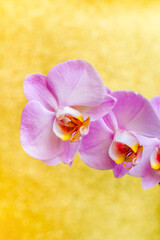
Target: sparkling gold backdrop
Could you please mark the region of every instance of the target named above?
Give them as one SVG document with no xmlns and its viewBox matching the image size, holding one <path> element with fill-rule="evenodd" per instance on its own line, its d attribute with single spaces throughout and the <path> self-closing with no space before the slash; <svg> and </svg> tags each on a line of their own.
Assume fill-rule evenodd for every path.
<svg viewBox="0 0 160 240">
<path fill-rule="evenodd" d="M 107 1 L 90 0 L 86 1 L 44 0 L 6 0 L 0 2 L 0 240 L 116 240 L 159 240 L 160 232 L 160 202 L 159 198 L 160 186 L 144 191 L 141 186 L 140 179 L 127 176 L 117 180 L 113 176 L 112 171 L 100 171 L 88 168 L 77 155 L 71 168 L 64 164 L 54 167 L 47 166 L 41 162 L 33 159 L 25 153 L 20 145 L 19 136 L 20 122 L 22 110 L 27 101 L 23 92 L 23 78 L 30 73 L 41 73 L 46 74 L 55 65 L 68 59 L 75 59 L 80 58 L 90 62 L 99 72 L 105 83 L 111 90 L 122 89 L 138 91 L 149 99 L 160 93 L 160 1 L 149 0 Z"/>
</svg>

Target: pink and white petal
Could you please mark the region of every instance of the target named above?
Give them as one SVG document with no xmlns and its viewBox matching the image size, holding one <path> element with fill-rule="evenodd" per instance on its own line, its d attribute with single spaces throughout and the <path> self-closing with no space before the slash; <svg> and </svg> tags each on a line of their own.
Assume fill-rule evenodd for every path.
<svg viewBox="0 0 160 240">
<path fill-rule="evenodd" d="M 159 118 L 160 118 L 160 95 L 155 96 L 153 99 L 152 97 L 151 103 L 155 111 Z"/>
<path fill-rule="evenodd" d="M 160 174 L 156 173 L 151 172 L 153 173 L 151 174 L 141 178 L 142 185 L 143 189 L 148 189 L 155 186 L 156 185 L 160 182 Z"/>
<path fill-rule="evenodd" d="M 121 129 L 125 129 L 131 131 L 135 131 L 143 135 L 150 137 L 160 137 L 160 120 L 153 109 L 151 103 L 145 98 L 141 95 L 137 93 L 130 91 L 116 91 L 112 93 L 113 97 L 117 98 L 117 102 L 113 110 L 113 112 L 118 121 L 119 128 Z"/>
<path fill-rule="evenodd" d="M 42 106 L 40 102 L 34 101 L 30 101 L 25 107 L 22 114 L 21 124 L 21 128 L 20 130 L 21 136 L 20 138 L 21 144 L 25 152 L 26 152 L 32 157 L 41 160 L 46 160 L 57 157 L 57 156 L 61 154 L 63 150 L 62 147 L 62 141 L 58 138 L 56 136 L 53 132 L 53 122 L 55 118 L 55 114 L 54 113 L 49 111 Z"/>
<path fill-rule="evenodd" d="M 104 170 L 113 169 L 115 165 L 114 161 L 109 157 L 108 151 L 111 141 L 109 141 L 108 139 L 102 142 L 98 145 L 97 145 L 92 148 L 87 149 L 83 151 L 80 151 L 79 154 L 83 162 L 90 167 L 95 169 Z"/>
<path fill-rule="evenodd" d="M 126 174 L 128 173 L 129 169 L 123 167 L 124 163 L 116 165 L 114 169 L 113 168 L 113 173 L 116 178 L 118 178 L 122 177 Z"/>
<path fill-rule="evenodd" d="M 80 145 L 80 140 L 79 142 L 75 142 L 65 141 L 67 142 L 63 142 L 63 152 L 60 157 L 60 158 L 63 163 L 71 165 L 75 156 L 79 149 Z"/>
<path fill-rule="evenodd" d="M 140 142 L 140 146 L 141 144 L 143 147 L 142 159 L 141 160 L 138 164 L 131 169 L 129 170 L 128 174 L 133 176 L 140 177 L 142 177 L 151 174 L 153 170 L 151 167 L 150 161 L 150 157 L 155 148 L 159 145 L 159 143 L 158 139 L 154 138 L 149 138 L 142 136 L 139 135 L 138 138 Z"/>
<path fill-rule="evenodd" d="M 92 148 L 109 138 L 113 139 L 114 136 L 112 131 L 106 126 L 103 120 L 104 119 L 99 119 L 101 120 L 94 121 L 90 123 L 89 132 L 86 136 L 83 137 L 81 141 L 80 151 L 85 151 L 87 149 Z"/>
<path fill-rule="evenodd" d="M 79 154 L 83 162 L 88 165 L 88 166 L 93 168 L 102 170 L 111 169 L 115 166 L 115 164 L 111 159 L 108 154 L 108 151 L 113 138 L 113 133 L 107 127 L 102 119 L 92 122 L 91 121 L 90 128 L 88 135 L 87 135 L 82 138 Z"/>
<path fill-rule="evenodd" d="M 114 107 L 116 103 L 116 99 L 111 96 L 107 94 L 106 94 L 104 99 L 102 103 L 99 105 L 95 107 L 83 106 L 78 106 L 74 108 L 79 111 L 84 116 L 82 117 L 87 118 L 89 115 L 91 119 L 91 121 L 95 121 L 101 118 L 111 111 Z"/>
<path fill-rule="evenodd" d="M 111 111 L 111 112 L 104 116 L 103 119 L 106 125 L 114 132 L 116 132 L 118 129 L 118 123 L 116 118 L 114 114 L 113 115 L 113 111 Z"/>
<path fill-rule="evenodd" d="M 23 85 L 24 89 L 24 92 L 26 96 L 26 97 L 29 101 L 33 100 L 37 100 L 38 101 L 46 108 L 51 111 L 56 111 L 57 109 L 57 103 L 56 99 L 53 95 L 49 89 L 47 85 L 47 78 L 45 75 L 39 74 L 30 74 L 25 77 Z"/>
<path fill-rule="evenodd" d="M 59 155 L 58 157 L 48 160 L 44 160 L 43 163 L 45 163 L 47 165 L 51 166 L 55 166 L 61 163 L 62 162 L 60 158 L 59 159 Z"/>
<path fill-rule="evenodd" d="M 99 74 L 89 63 L 82 60 L 68 60 L 53 67 L 48 74 L 47 78 L 47 82 L 53 94 L 58 100 L 60 107 L 69 106 L 95 106 L 101 104 L 104 98 L 105 94 L 105 88 L 102 80 Z"/>
</svg>

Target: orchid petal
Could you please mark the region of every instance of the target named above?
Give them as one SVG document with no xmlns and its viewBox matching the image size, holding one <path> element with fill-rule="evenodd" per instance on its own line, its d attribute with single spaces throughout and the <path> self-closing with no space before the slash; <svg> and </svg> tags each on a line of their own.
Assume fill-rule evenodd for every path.
<svg viewBox="0 0 160 240">
<path fill-rule="evenodd" d="M 107 87 L 105 85 L 105 90 L 107 94 L 111 94 L 111 90 Z"/>
<path fill-rule="evenodd" d="M 160 95 L 155 96 L 153 99 L 152 97 L 151 103 L 155 111 L 159 118 L 160 118 Z"/>
<path fill-rule="evenodd" d="M 47 82 L 53 94 L 58 100 L 60 107 L 69 106 L 95 106 L 101 104 L 104 98 L 105 94 L 105 88 L 102 80 L 100 76 L 96 70 L 88 63 L 84 61 L 80 60 L 70 60 L 59 64 L 52 68 L 48 74 L 47 78 Z"/>
<path fill-rule="evenodd" d="M 65 141 L 67 142 L 63 142 L 63 152 L 60 157 L 60 159 L 61 159 L 63 163 L 71 165 L 69 164 L 72 164 L 72 162 L 76 154 L 79 149 L 80 145 L 80 142 L 75 142 Z"/>
<path fill-rule="evenodd" d="M 55 166 L 61 163 L 62 162 L 60 158 L 61 157 L 57 157 L 55 158 L 50 160 L 46 160 L 42 162 L 49 166 Z"/>
<path fill-rule="evenodd" d="M 143 176 L 141 180 L 143 189 L 148 189 L 155 186 L 156 185 L 160 182 L 160 174 L 158 173 L 154 174 L 154 173 L 151 174 L 144 177 Z"/>
<path fill-rule="evenodd" d="M 68 141 L 62 143 L 63 149 L 63 153 L 59 156 L 53 159 L 43 161 L 46 165 L 53 166 L 57 165 L 63 162 L 63 163 L 71 165 L 74 158 L 79 148 L 80 144 L 80 142 L 77 142 L 71 143 Z"/>
<path fill-rule="evenodd" d="M 110 113 L 106 114 L 103 118 L 104 121 L 109 128 L 114 132 L 116 132 L 118 129 L 118 123 L 116 118 L 112 111 Z"/>
<path fill-rule="evenodd" d="M 51 111 L 55 111 L 57 108 L 57 102 L 55 98 L 51 92 L 50 91 L 47 85 L 47 80 L 46 82 L 47 77 L 45 75 L 39 74 L 28 74 L 24 80 L 24 85 L 23 83 L 24 88 L 24 92 L 26 96 L 29 101 L 33 100 L 37 100 L 38 101 L 46 108 Z"/>
<path fill-rule="evenodd" d="M 153 109 L 150 102 L 140 94 L 130 91 L 116 91 L 112 93 L 113 94 L 111 95 L 117 99 L 117 103 L 114 108 L 113 112 L 118 121 L 119 128 L 121 129 L 125 129 L 131 131 L 135 131 L 143 135 L 150 137 L 160 137 L 160 120 Z"/>
<path fill-rule="evenodd" d="M 106 94 L 104 99 L 102 103 L 99 105 L 94 107 L 86 106 L 78 106 L 74 108 L 79 111 L 84 116 L 82 117 L 87 118 L 89 115 L 91 119 L 91 121 L 93 121 L 97 120 L 101 118 L 111 111 L 115 105 L 116 103 L 116 99 L 113 97 L 107 94 Z"/>
<path fill-rule="evenodd" d="M 114 169 L 113 168 L 113 173 L 116 178 L 118 178 L 122 177 L 126 174 L 128 173 L 129 169 L 125 168 L 124 167 L 123 165 L 125 164 L 123 163 L 121 164 L 116 165 Z M 131 164 L 130 162 L 129 164 Z"/>
<path fill-rule="evenodd" d="M 56 136 L 53 132 L 52 128 L 53 126 L 53 122 L 55 118 L 55 114 L 54 113 L 49 111 L 42 106 L 39 102 L 35 101 L 30 101 L 25 107 L 22 114 L 21 127 L 21 136 L 20 140 L 24 150 L 32 157 L 41 160 L 47 160 L 55 157 L 62 153 L 62 141 L 58 138 Z"/>
<path fill-rule="evenodd" d="M 80 148 L 79 153 L 82 160 L 85 164 L 92 168 L 98 169 L 102 170 L 111 169 L 115 166 L 115 164 L 109 156 L 108 154 L 108 150 L 112 141 L 113 137 L 113 132 L 108 129 L 103 120 L 99 120 L 97 121 L 91 122 L 90 127 L 90 129 L 88 135 L 84 136 L 82 139 Z"/>
</svg>

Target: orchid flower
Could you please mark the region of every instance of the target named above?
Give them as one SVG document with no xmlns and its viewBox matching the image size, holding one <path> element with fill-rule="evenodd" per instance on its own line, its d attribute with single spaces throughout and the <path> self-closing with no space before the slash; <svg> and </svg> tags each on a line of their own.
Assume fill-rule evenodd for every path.
<svg viewBox="0 0 160 240">
<path fill-rule="evenodd" d="M 160 139 L 158 133 L 157 134 L 157 138 L 150 139 L 144 138 L 143 137 L 142 141 L 144 144 L 145 145 L 144 152 L 141 163 L 136 167 L 130 171 L 130 175 L 134 176 L 141 177 L 142 185 L 145 190 L 154 186 L 160 182 Z M 160 120 L 160 96 L 155 96 L 151 101 L 151 103 Z"/>
<path fill-rule="evenodd" d="M 82 140 L 81 146 L 79 151 L 81 159 L 89 166 L 93 168 L 102 170 L 113 169 L 114 177 L 120 177 L 127 173 L 131 170 L 138 166 L 141 161 L 144 147 L 141 141 L 143 135 L 148 137 L 147 139 L 156 137 L 160 137 L 160 120 L 153 109 L 151 103 L 145 98 L 141 95 L 137 93 L 130 91 L 116 91 L 110 94 L 117 99 L 117 103 L 110 113 L 106 115 L 101 119 L 94 122 L 90 124 L 90 130 L 89 134 L 85 136 Z"/>
<path fill-rule="evenodd" d="M 31 74 L 26 77 L 24 81 L 24 92 L 29 102 L 25 106 L 22 114 L 21 125 L 21 136 L 20 140 L 24 151 L 32 157 L 42 161 L 49 165 L 56 165 L 62 162 L 71 165 L 74 157 L 80 146 L 82 137 L 88 134 L 90 126 L 90 122 L 94 121 L 102 117 L 110 111 L 114 106 L 116 102 L 115 98 L 106 93 L 101 77 L 95 69 L 87 62 L 80 60 L 70 60 L 57 65 L 50 70 L 47 76 L 40 74 Z"/>
</svg>

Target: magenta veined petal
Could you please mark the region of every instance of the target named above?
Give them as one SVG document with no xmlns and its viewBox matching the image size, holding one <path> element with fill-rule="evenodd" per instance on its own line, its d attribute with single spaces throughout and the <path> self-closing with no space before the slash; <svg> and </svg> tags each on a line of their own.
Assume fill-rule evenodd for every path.
<svg viewBox="0 0 160 240">
<path fill-rule="evenodd" d="M 56 98 L 53 95 L 49 89 L 47 85 L 47 78 L 45 75 L 39 74 L 30 74 L 25 77 L 23 85 L 24 89 L 24 92 L 28 100 L 29 101 L 36 100 L 41 103 L 44 107 L 51 111 L 53 111 L 57 110 L 58 105 L 57 104 Z"/>
<path fill-rule="evenodd" d="M 31 157 L 41 160 L 46 160 L 54 158 L 61 154 L 63 151 L 63 147 L 61 139 L 58 138 L 53 132 L 53 122 L 55 118 L 55 114 L 54 113 L 49 111 L 42 106 L 40 102 L 34 101 L 30 101 L 25 107 L 22 114 L 21 125 L 21 130 L 20 128 L 21 136 L 20 140 L 23 148 Z"/>
<path fill-rule="evenodd" d="M 102 103 L 105 95 L 105 88 L 102 79 L 98 73 L 89 63 L 82 60 L 69 60 L 59 64 L 52 68 L 48 74 L 47 78 L 47 82 L 49 87 L 53 94 L 56 98 L 60 107 L 69 106 L 96 106 Z"/>
<path fill-rule="evenodd" d="M 113 110 L 113 112 L 118 121 L 118 125 L 120 129 L 125 129 L 130 131 L 134 131 L 145 136 L 152 137 L 160 137 L 160 120 L 153 109 L 151 103 L 145 98 L 141 95 L 137 93 L 130 91 L 116 91 L 112 93 L 112 96 L 116 98 L 117 102 Z"/>
</svg>

